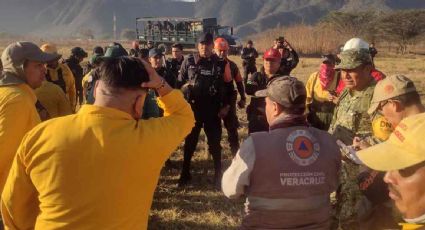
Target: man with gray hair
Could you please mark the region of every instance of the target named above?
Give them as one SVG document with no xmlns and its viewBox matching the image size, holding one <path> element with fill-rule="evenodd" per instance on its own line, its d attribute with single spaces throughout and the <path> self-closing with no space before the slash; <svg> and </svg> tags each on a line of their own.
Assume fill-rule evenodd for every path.
<svg viewBox="0 0 425 230">
<path fill-rule="evenodd" d="M 267 88 L 256 93 L 257 97 L 265 97 L 266 103 L 265 109 L 267 121 L 270 125 L 270 131 L 253 133 L 248 138 L 242 145 L 231 165 L 224 174 L 222 182 L 222 189 L 225 195 L 230 198 L 237 198 L 246 195 L 246 215 L 243 219 L 241 229 L 309 229 L 324 230 L 330 228 L 330 193 L 337 189 L 341 157 L 335 139 L 328 133 L 307 125 L 305 113 L 306 90 L 304 84 L 295 78 L 287 76 L 280 76 L 271 80 Z"/>
</svg>

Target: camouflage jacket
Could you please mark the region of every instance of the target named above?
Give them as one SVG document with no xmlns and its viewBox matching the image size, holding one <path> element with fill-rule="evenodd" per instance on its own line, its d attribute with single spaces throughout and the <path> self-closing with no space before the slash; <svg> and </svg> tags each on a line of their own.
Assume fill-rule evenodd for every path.
<svg viewBox="0 0 425 230">
<path fill-rule="evenodd" d="M 370 106 L 374 90 L 376 83 L 373 81 L 367 88 L 362 91 L 354 91 L 350 92 L 347 88 L 342 93 L 338 104 L 335 109 L 331 125 L 329 131 L 335 138 L 340 140 L 346 144 L 351 146 L 354 136 L 364 137 L 368 137 L 372 136 L 372 121 L 371 116 L 366 112 Z"/>
</svg>

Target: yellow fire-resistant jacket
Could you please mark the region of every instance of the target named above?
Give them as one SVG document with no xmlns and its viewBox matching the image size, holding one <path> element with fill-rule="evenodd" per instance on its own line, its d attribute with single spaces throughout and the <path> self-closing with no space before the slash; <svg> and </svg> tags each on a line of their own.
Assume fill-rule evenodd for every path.
<svg viewBox="0 0 425 230">
<path fill-rule="evenodd" d="M 68 115 L 72 113 L 71 107 L 70 103 L 62 89 L 58 86 L 48 81 L 44 81 L 41 87 L 36 89 L 35 92 L 38 99 L 43 106 L 48 112 L 51 119 L 52 118 Z"/>
<path fill-rule="evenodd" d="M 423 224 L 418 224 L 404 223 L 400 223 L 402 224 L 398 224 L 402 226 L 402 230 L 420 230 L 425 228 L 425 225 Z"/>
<path fill-rule="evenodd" d="M 96 230 L 101 229 L 118 229 L 122 230 L 147 229 L 148 216 L 154 192 L 163 163 L 191 130 L 194 124 L 194 117 L 190 106 L 178 90 L 174 90 L 167 95 L 159 99 L 164 109 L 164 117 L 136 121 L 127 113 L 115 109 L 90 105 L 84 105 L 77 114 L 53 119 L 42 123 L 25 136 L 16 156 L 2 195 L 2 211 L 6 229 L 34 229 L 39 230 L 62 229 Z"/>
<path fill-rule="evenodd" d="M 37 99 L 32 89 L 26 84 L 18 84 L 20 85 L 0 86 L 0 193 L 2 190 L 17 150 L 20 143 L 25 134 L 39 123 L 40 123 L 40 119 L 36 109 L 35 104 Z"/>
<path fill-rule="evenodd" d="M 71 104 L 71 108 L 75 110 L 76 102 L 76 96 L 75 79 L 69 67 L 65 64 L 59 63 L 57 68 L 56 69 L 48 68 L 47 69 L 49 73 L 48 73 L 51 78 L 52 81 L 58 81 L 58 70 L 60 69 L 62 70 L 63 78 L 65 82 L 66 87 L 66 91 L 65 93 L 67 97 Z"/>
<path fill-rule="evenodd" d="M 319 74 L 321 73 L 317 72 L 314 72 L 316 73 L 311 74 L 306 84 L 306 91 L 307 95 L 306 104 L 311 104 L 314 100 L 320 102 L 328 102 L 329 92 L 330 91 L 322 89 L 322 87 L 320 83 Z M 330 85 L 329 88 L 335 90 L 337 86 L 338 82 L 337 81 L 337 76 L 335 76 Z"/>
</svg>

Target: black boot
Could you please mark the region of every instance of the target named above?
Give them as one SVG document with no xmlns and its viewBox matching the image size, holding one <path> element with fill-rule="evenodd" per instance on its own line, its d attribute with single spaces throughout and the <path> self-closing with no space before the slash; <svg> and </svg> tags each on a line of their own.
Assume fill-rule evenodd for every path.
<svg viewBox="0 0 425 230">
<path fill-rule="evenodd" d="M 187 185 L 191 180 L 192 178 L 190 172 L 190 168 L 186 165 L 184 164 L 182 169 L 180 177 L 178 181 L 178 187 L 183 187 Z"/>
</svg>

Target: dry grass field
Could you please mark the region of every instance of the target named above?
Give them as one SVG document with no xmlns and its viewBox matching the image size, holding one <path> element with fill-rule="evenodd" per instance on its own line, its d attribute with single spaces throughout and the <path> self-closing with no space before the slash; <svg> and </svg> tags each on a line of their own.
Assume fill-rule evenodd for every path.
<svg viewBox="0 0 425 230">
<path fill-rule="evenodd" d="M 205 136 L 202 135 L 198 144 L 198 148 L 193 160 L 193 167 L 192 173 L 193 177 L 192 184 L 186 188 L 181 189 L 176 186 L 179 175 L 179 169 L 174 169 L 170 170 L 164 169 L 161 176 L 154 198 L 149 225 L 149 229 L 218 229 L 237 229 L 243 215 L 244 205 L 243 207 L 244 199 L 229 200 L 219 191 L 215 190 L 211 183 L 213 172 L 212 162 L 206 150 Z M 376 58 L 376 67 L 388 75 L 399 74 L 404 74 L 414 80 L 419 90 L 425 89 L 425 56 L 393 56 L 395 57 Z M 316 71 L 321 62 L 319 58 L 305 58 L 301 57 L 300 62 L 292 74 L 305 82 L 310 74 Z M 231 154 L 226 139 L 227 135 L 224 130 L 222 138 L 224 169 L 231 163 Z M 247 135 L 245 110 L 238 110 L 239 118 L 241 122 L 242 126 L 239 131 L 241 142 Z M 180 166 L 182 159 L 182 151 L 180 147 L 172 156 L 172 160 L 175 165 Z M 233 56 L 230 58 L 240 65 L 241 62 L 239 57 Z M 262 61 L 259 59 L 259 67 Z M 422 97 L 425 100 L 424 94 Z"/>
<path fill-rule="evenodd" d="M 157 230 L 164 229 L 201 229 L 205 230 L 220 229 L 236 229 L 240 223 L 243 212 L 243 199 L 232 201 L 225 198 L 221 192 L 216 190 L 212 184 L 213 168 L 211 157 L 208 155 L 205 137 L 202 133 L 193 159 L 192 168 L 192 183 L 183 189 L 177 187 L 177 181 L 179 177 L 179 171 L 182 161 L 182 145 L 173 153 L 171 159 L 176 169 L 163 169 L 155 194 L 150 216 L 149 229 Z M 376 59 L 376 67 L 387 75 L 400 74 L 404 74 L 414 80 L 418 89 L 425 90 L 425 56 L 400 56 L 387 54 L 384 58 L 379 55 Z M 305 82 L 309 75 L 317 70 L 320 63 L 320 58 L 309 58 L 301 57 L 300 62 L 292 74 Z M 56 42 L 60 45 L 59 50 L 66 58 L 69 54 L 70 47 L 78 45 L 91 52 L 93 46 L 98 45 L 92 41 L 87 42 L 82 41 L 80 42 Z M 224 129 L 222 138 L 223 154 L 223 168 L 226 169 L 230 163 L 232 159 L 226 138 L 227 135 Z M 239 118 L 242 126 L 239 130 L 241 142 L 246 138 L 247 134 L 245 110 L 238 110 Z M 241 63 L 240 58 L 235 55 L 230 58 L 240 65 Z M 0 52 L 8 43 L 0 41 Z M 258 58 L 258 65 L 261 66 L 261 58 Z M 44 41 L 37 40 L 36 43 L 40 44 Z M 123 45 L 129 47 L 130 41 Z M 102 45 L 108 44 L 103 42 Z"/>
</svg>

